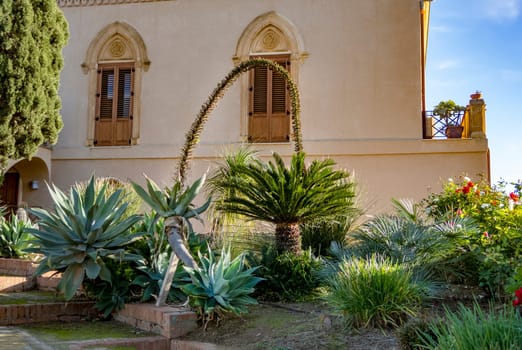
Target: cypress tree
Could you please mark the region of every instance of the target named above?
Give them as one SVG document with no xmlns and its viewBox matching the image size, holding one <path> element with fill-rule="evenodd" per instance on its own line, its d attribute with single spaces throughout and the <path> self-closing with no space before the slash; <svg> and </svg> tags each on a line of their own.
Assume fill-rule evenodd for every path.
<svg viewBox="0 0 522 350">
<path fill-rule="evenodd" d="M 9 159 L 30 158 L 37 152 L 39 146 L 46 142 L 54 144 L 63 125 L 60 114 L 61 102 L 58 92 L 60 73 L 63 66 L 62 49 L 68 40 L 68 27 L 64 15 L 55 0 L 0 0 L 0 168 L 4 171 Z"/>
</svg>

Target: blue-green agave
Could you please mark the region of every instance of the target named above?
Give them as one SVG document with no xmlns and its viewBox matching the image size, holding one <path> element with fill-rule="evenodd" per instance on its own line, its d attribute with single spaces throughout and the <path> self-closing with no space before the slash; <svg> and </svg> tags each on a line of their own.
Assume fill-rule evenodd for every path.
<svg viewBox="0 0 522 350">
<path fill-rule="evenodd" d="M 253 276 L 258 267 L 245 269 L 244 262 L 244 256 L 242 254 L 231 260 L 230 249 L 226 250 L 222 248 L 221 255 L 217 261 L 209 247 L 208 255 L 204 256 L 198 252 L 200 266 L 194 268 L 184 267 L 191 277 L 193 284 L 188 284 L 181 287 L 182 291 L 189 296 L 189 304 L 193 307 L 201 314 L 204 319 L 212 319 L 216 314 L 220 316 L 225 313 L 230 312 L 236 314 L 247 313 L 247 305 L 257 304 L 256 300 L 249 295 L 254 292 L 254 286 L 262 280 L 262 278 Z"/>
<path fill-rule="evenodd" d="M 111 273 L 104 263 L 104 259 L 138 260 L 139 256 L 130 254 L 123 248 L 141 237 L 141 233 L 129 234 L 129 229 L 141 219 L 138 215 L 131 215 L 123 219 L 122 216 L 126 209 L 128 204 L 122 201 L 122 194 L 120 189 L 106 198 L 105 194 L 106 186 L 102 186 L 99 191 L 95 191 L 95 180 L 94 175 L 84 189 L 73 187 L 67 195 L 54 185 L 49 186 L 49 191 L 54 202 L 54 212 L 49 212 L 40 208 L 31 209 L 32 214 L 39 218 L 38 229 L 29 229 L 35 238 L 35 247 L 29 250 L 44 255 L 35 274 L 40 274 L 54 270 L 63 272 L 63 276 L 58 286 L 59 290 L 64 293 L 66 300 L 71 299 L 82 283 L 85 277 L 92 279 L 100 278 L 105 281 L 111 283 Z"/>
</svg>

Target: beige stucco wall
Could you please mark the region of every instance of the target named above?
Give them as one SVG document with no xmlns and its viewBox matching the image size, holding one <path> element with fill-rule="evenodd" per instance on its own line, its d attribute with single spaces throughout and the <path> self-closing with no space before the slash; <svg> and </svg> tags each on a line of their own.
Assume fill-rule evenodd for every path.
<svg viewBox="0 0 522 350">
<path fill-rule="evenodd" d="M 52 181 L 62 188 L 89 177 L 94 171 L 101 176 L 108 175 L 143 181 L 142 172 L 161 183 L 171 179 L 184 137 L 202 103 L 215 86 L 233 66 L 233 59 L 241 34 L 255 18 L 266 13 L 274 12 L 286 19 L 297 31 L 305 55 L 299 67 L 298 83 L 301 95 L 302 123 L 305 151 L 312 157 L 334 156 L 340 165 L 355 172 L 367 199 L 373 203 L 372 212 L 388 207 L 391 196 L 419 198 L 440 184 L 440 179 L 466 172 L 472 175 L 487 172 L 487 140 L 422 140 L 421 105 L 421 44 L 418 0 L 177 0 L 97 6 L 63 7 L 71 33 L 68 46 L 64 49 L 65 65 L 61 81 L 62 110 L 64 128 L 52 154 Z M 88 124 L 88 77 L 81 69 L 89 46 L 100 30 L 115 21 L 125 22 L 135 28 L 144 41 L 151 64 L 149 70 L 142 73 L 140 138 L 137 145 L 129 147 L 86 147 Z M 208 121 L 197 149 L 192 176 L 200 176 L 224 150 L 228 145 L 240 143 L 244 137 L 241 125 L 246 123 L 246 116 L 240 115 L 240 85 L 239 81 L 227 93 Z M 254 144 L 266 154 L 276 151 L 289 155 L 293 148 L 291 144 Z"/>
</svg>

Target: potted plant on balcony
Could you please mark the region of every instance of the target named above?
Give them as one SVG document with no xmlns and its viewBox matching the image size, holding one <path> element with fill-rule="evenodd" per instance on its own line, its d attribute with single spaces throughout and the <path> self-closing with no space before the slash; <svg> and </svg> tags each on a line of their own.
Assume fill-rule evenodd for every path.
<svg viewBox="0 0 522 350">
<path fill-rule="evenodd" d="M 434 115 L 439 116 L 440 120 L 444 123 L 445 127 L 445 135 L 449 138 L 462 138 L 463 127 L 461 124 L 464 113 L 467 107 L 458 105 L 452 100 L 438 102 L 440 103 L 435 106 L 433 113 Z"/>
</svg>

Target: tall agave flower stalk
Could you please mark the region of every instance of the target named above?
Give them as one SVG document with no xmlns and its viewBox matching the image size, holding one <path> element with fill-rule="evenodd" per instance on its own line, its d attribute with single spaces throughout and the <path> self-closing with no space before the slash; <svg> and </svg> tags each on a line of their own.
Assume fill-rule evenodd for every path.
<svg viewBox="0 0 522 350">
<path fill-rule="evenodd" d="M 185 144 L 182 149 L 181 156 L 177 170 L 178 180 L 183 184 L 186 179 L 186 175 L 189 167 L 188 162 L 192 155 L 192 151 L 199 141 L 200 135 L 207 120 L 210 114 L 215 108 L 226 91 L 239 77 L 242 74 L 257 66 L 262 66 L 267 67 L 272 70 L 285 77 L 288 84 L 291 101 L 291 116 L 293 132 L 291 136 L 294 143 L 294 148 L 295 152 L 299 152 L 303 151 L 300 116 L 300 103 L 298 90 L 288 71 L 280 65 L 270 60 L 262 58 L 252 58 L 241 63 L 231 70 L 213 91 L 207 100 L 202 106 L 198 114 L 186 136 Z"/>
</svg>

